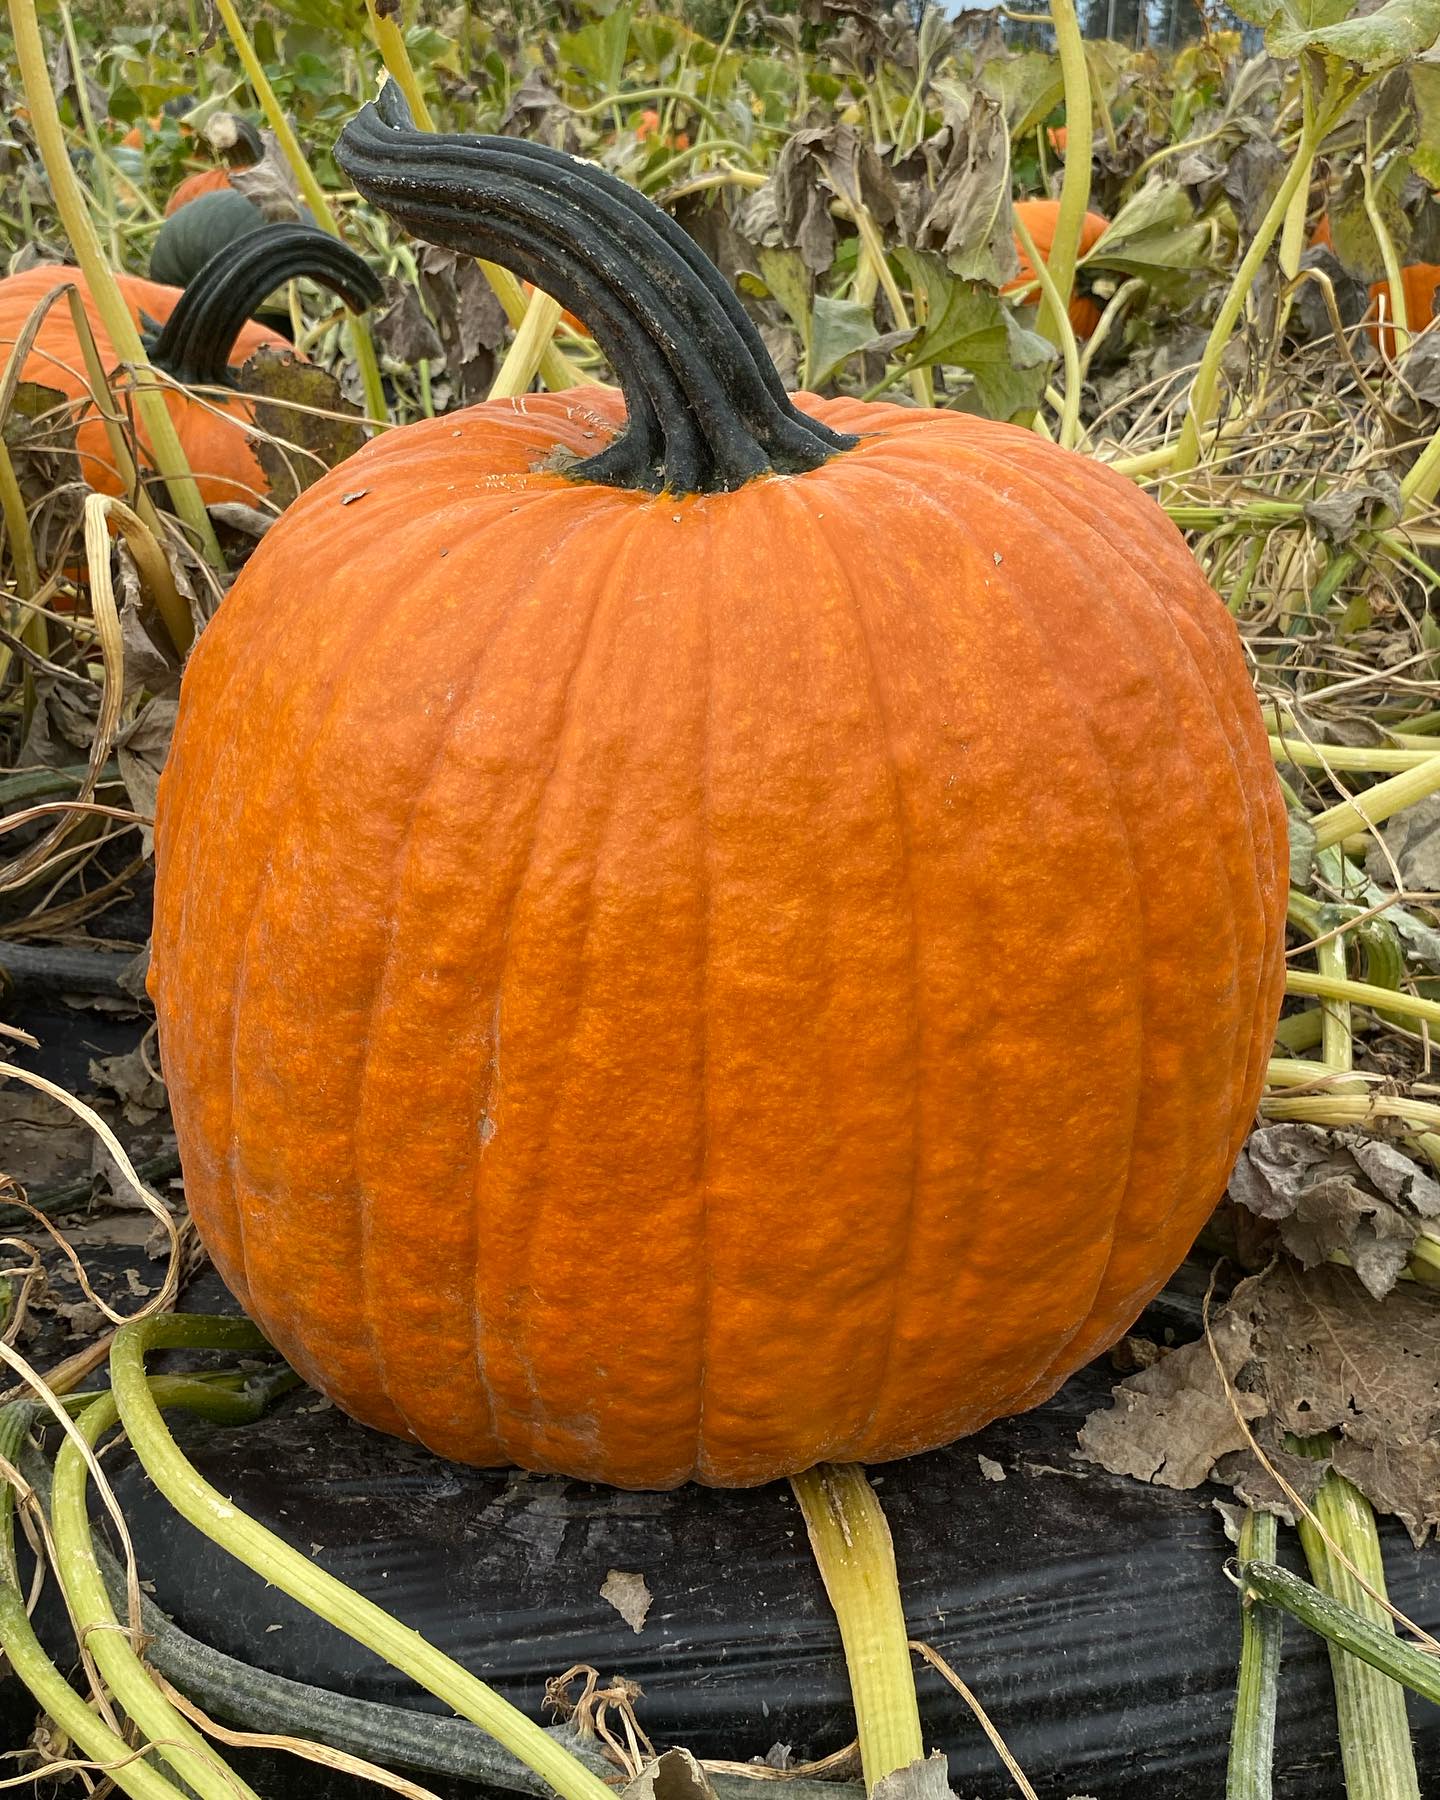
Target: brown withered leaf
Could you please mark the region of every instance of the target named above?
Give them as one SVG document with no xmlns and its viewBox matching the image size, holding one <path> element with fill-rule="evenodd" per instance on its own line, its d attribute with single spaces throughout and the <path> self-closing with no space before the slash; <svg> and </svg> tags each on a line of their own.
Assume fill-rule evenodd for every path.
<svg viewBox="0 0 1440 1800">
<path fill-rule="evenodd" d="M 1178 1348 L 1113 1389 L 1113 1407 L 1090 1414 L 1078 1435 L 1081 1454 L 1111 1471 L 1168 1487 L 1187 1490 L 1204 1481 L 1219 1458 L 1246 1445 L 1246 1439 L 1228 1399 L 1208 1347 L 1203 1340 Z M 1216 1344 L 1232 1385 L 1252 1356 L 1252 1335 L 1244 1320 L 1220 1314 L 1211 1322 Z M 1236 1392 L 1240 1408 L 1247 1420 L 1262 1417 L 1268 1410 L 1266 1401 L 1257 1394 Z"/>
<path fill-rule="evenodd" d="M 948 108 L 944 125 L 928 147 L 940 161 L 933 174 L 933 197 L 913 236 L 918 247 L 937 251 L 955 275 L 999 286 L 1013 277 L 1019 267 L 1011 219 L 1010 136 L 1001 105 L 988 95 L 977 92 L 967 110 Z"/>
<path fill-rule="evenodd" d="M 325 472 L 356 452 L 367 439 L 359 410 L 343 398 L 335 378 L 316 364 L 299 361 L 291 351 L 261 348 L 236 372 L 236 386 L 255 399 L 255 423 L 265 435 L 250 440 L 269 482 L 272 499 L 280 508 L 319 479 Z"/>
<path fill-rule="evenodd" d="M 263 152 L 260 160 L 250 167 L 231 170 L 230 185 L 258 208 L 267 220 L 278 222 L 294 221 L 310 215 L 302 203 L 296 178 L 278 139 L 272 131 L 261 130 Z"/>
<path fill-rule="evenodd" d="M 160 773 L 169 749 L 177 711 L 177 694 L 171 691 L 156 695 L 149 700 L 117 740 L 117 762 L 133 810 L 153 820 Z M 153 828 L 146 826 L 142 834 L 145 852 L 149 854 L 152 844 Z"/>
<path fill-rule="evenodd" d="M 1396 1145 L 1357 1132 L 1332 1130 L 1301 1123 L 1279 1123 L 1258 1127 L 1245 1144 L 1229 1182 L 1229 1197 L 1260 1218 L 1276 1223 L 1283 1247 L 1308 1269 L 1326 1261 L 1335 1251 L 1345 1253 L 1373 1299 L 1383 1298 L 1394 1286 L 1404 1268 L 1422 1221 L 1440 1219 L 1440 1183 Z"/>
<path fill-rule="evenodd" d="M 376 347 L 383 354 L 412 367 L 423 360 L 436 361 L 444 355 L 444 347 L 434 326 L 426 315 L 414 287 L 394 276 L 385 276 L 383 283 L 388 306 L 372 319 L 371 330 Z"/>
<path fill-rule="evenodd" d="M 668 1750 L 641 1769 L 640 1773 L 622 1789 L 622 1800 L 715 1800 L 714 1789 L 704 1769 L 687 1750 L 677 1747 Z"/>
<path fill-rule="evenodd" d="M 935 1751 L 930 1756 L 918 1759 L 910 1764 L 882 1777 L 872 1789 L 872 1800 L 955 1800 L 948 1779 L 948 1761 L 943 1752 Z"/>
<path fill-rule="evenodd" d="M 809 268 L 818 275 L 827 271 L 834 259 L 838 231 L 830 210 L 831 200 L 841 198 L 853 208 L 864 206 L 882 230 L 899 218 L 900 200 L 891 171 L 884 164 L 870 140 L 848 124 L 796 131 L 785 143 L 770 181 L 781 240 L 799 249 Z"/>
<path fill-rule="evenodd" d="M 1233 1384 L 1235 1401 L 1271 1454 L 1286 1432 L 1301 1436 L 1335 1433 L 1331 1462 L 1378 1508 L 1403 1520 L 1418 1548 L 1440 1521 L 1440 1297 L 1418 1284 L 1400 1284 L 1380 1302 L 1370 1296 L 1353 1272 L 1329 1263 L 1307 1271 L 1280 1259 L 1266 1271 L 1243 1282 L 1210 1321 L 1218 1352 Z M 1259 1504 L 1269 1504 L 1269 1495 L 1227 1402 L 1209 1348 L 1202 1339 L 1113 1389 L 1113 1406 L 1090 1415 L 1080 1433 L 1081 1454 L 1111 1470 L 1179 1488 L 1194 1487 L 1213 1473 Z"/>
<path fill-rule="evenodd" d="M 469 404 L 485 398 L 496 368 L 496 353 L 505 336 L 506 315 L 473 257 L 426 244 L 417 257 L 420 286 L 428 314 L 436 324 L 444 350 L 445 363 L 458 403 Z"/>
<path fill-rule="evenodd" d="M 155 1078 L 138 1049 L 104 1058 L 92 1059 L 89 1066 L 90 1079 L 97 1090 L 114 1094 L 120 1099 L 124 1118 L 132 1124 L 146 1124 L 167 1105 L 165 1083 Z M 103 1158 L 104 1167 L 109 1165 L 108 1151 Z"/>
<path fill-rule="evenodd" d="M 580 144 L 572 110 L 550 85 L 541 69 L 532 67 L 513 94 L 499 125 L 500 134 L 545 143 L 555 148 L 575 152 Z"/>
</svg>

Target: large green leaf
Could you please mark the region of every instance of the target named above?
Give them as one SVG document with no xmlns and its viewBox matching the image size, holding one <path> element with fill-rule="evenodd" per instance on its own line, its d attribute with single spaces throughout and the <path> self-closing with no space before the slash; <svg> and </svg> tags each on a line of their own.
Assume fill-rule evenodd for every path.
<svg viewBox="0 0 1440 1800">
<path fill-rule="evenodd" d="M 1012 138 L 1028 133 L 1052 111 L 1063 95 L 1063 79 L 1057 55 L 1032 50 L 1013 57 L 996 58 L 985 63 L 979 74 L 979 86 L 1001 103 Z M 936 83 L 937 90 L 943 93 L 944 83 Z"/>
<path fill-rule="evenodd" d="M 1414 61 L 1408 70 L 1417 118 L 1416 140 L 1412 152 L 1412 163 L 1415 171 L 1433 187 L 1440 187 L 1440 59 L 1425 57 Z"/>
<path fill-rule="evenodd" d="M 897 252 L 914 291 L 926 299 L 926 322 L 907 349 L 903 362 L 906 370 L 940 364 L 965 369 L 973 378 L 983 407 L 992 418 L 1009 419 L 1033 409 L 1041 398 L 1056 351 L 1047 341 L 1019 324 L 1012 309 L 989 289 L 958 278 L 933 254 L 906 248 Z"/>
<path fill-rule="evenodd" d="M 1371 13 L 1356 17 L 1353 6 L 1343 5 L 1336 17 L 1301 24 L 1292 22 L 1300 7 L 1286 7 L 1287 20 L 1271 27 L 1268 45 L 1276 55 L 1298 56 L 1306 51 L 1318 51 L 1353 63 L 1370 72 L 1397 66 L 1408 58 L 1431 49 L 1440 39 L 1440 0 L 1390 0 Z M 1316 9 L 1333 14 L 1334 5 Z"/>
<path fill-rule="evenodd" d="M 1153 286 L 1162 288 L 1188 285 L 1196 270 L 1210 266 L 1211 229 L 1197 217 L 1181 185 L 1154 177 L 1122 207 L 1100 240 L 1082 262 L 1087 270 L 1103 269 L 1144 278 Z"/>
</svg>

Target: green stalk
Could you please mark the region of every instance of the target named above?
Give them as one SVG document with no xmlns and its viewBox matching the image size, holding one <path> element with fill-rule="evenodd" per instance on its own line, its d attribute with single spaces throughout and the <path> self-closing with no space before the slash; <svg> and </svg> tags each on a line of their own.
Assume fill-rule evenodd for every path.
<svg viewBox="0 0 1440 1800">
<path fill-rule="evenodd" d="M 1392 237 L 1381 214 L 1374 195 L 1373 173 L 1372 120 L 1366 119 L 1366 151 L 1363 168 L 1364 205 L 1368 221 L 1379 246 L 1389 289 L 1391 316 L 1389 329 L 1395 357 L 1403 354 L 1409 342 L 1409 322 L 1401 265 Z M 1382 323 L 1379 337 L 1382 345 L 1386 334 Z"/>
<path fill-rule="evenodd" d="M 150 367 L 136 326 L 105 259 L 69 160 L 33 0 L 8 0 L 16 56 L 33 127 L 57 211 L 118 357 L 140 375 L 134 401 L 150 442 L 157 471 L 165 481 L 178 515 L 192 529 L 204 554 L 217 567 L 224 567 L 219 547 L 160 387 L 147 379 Z"/>
<path fill-rule="evenodd" d="M 890 1532 L 878 1501 L 860 1466 L 824 1464 L 790 1480 L 805 1519 L 810 1543 L 840 1629 L 851 1685 L 866 1791 L 871 1794 L 881 1779 L 924 1760 L 924 1749 L 909 1647 Z"/>
<path fill-rule="evenodd" d="M 1326 1066 L 1336 1071 L 1347 1072 L 1353 1067 L 1353 1032 L 1350 1002 L 1333 996 L 1322 1000 L 1322 1059 Z M 1343 984 L 1348 982 L 1345 937 L 1334 934 L 1318 944 L 1315 953 L 1318 971 L 1322 977 Z"/>
<path fill-rule="evenodd" d="M 1065 387 L 1061 407 L 1059 442 L 1064 448 L 1075 449 L 1081 435 L 1080 408 L 1082 381 L 1078 348 L 1067 305 L 1063 304 L 1052 272 L 1038 253 L 1033 239 L 1018 211 L 1011 214 L 1014 231 L 1033 270 L 1042 292 L 1042 317 L 1046 308 L 1050 308 L 1058 322 L 1058 342 L 1062 352 L 1065 372 Z"/>
<path fill-rule="evenodd" d="M 1073 347 L 1073 332 L 1068 332 L 1065 316 L 1073 289 L 1075 268 L 1090 193 L 1091 161 L 1089 154 L 1066 156 L 1059 211 L 1048 264 L 1055 295 L 1046 290 L 1037 325 L 1040 334 L 1063 350 L 1067 336 Z M 1063 77 L 1067 131 L 1078 135 L 1079 143 L 1089 146 L 1094 132 L 1089 68 L 1074 0 L 1050 0 L 1050 11 Z"/>
<path fill-rule="evenodd" d="M 1237 269 L 1207 339 L 1191 390 L 1172 473 L 1181 475 L 1201 461 L 1201 438 L 1211 430 L 1219 404 L 1220 364 L 1255 280 L 1302 182 L 1309 182 L 1309 168 L 1331 125 L 1328 119 L 1323 127 L 1308 121 L 1300 132 L 1300 142 L 1287 173 Z"/>
<path fill-rule="evenodd" d="M 567 1800 L 614 1800 L 610 1790 L 541 1728 L 487 1686 L 383 1610 L 313 1564 L 306 1557 L 224 1499 L 184 1457 L 166 1427 L 145 1378 L 144 1359 L 149 1351 L 179 1348 L 228 1349 L 242 1354 L 263 1347 L 264 1341 L 249 1321 L 170 1314 L 127 1323 L 116 1333 L 111 1356 L 112 1383 L 121 1418 L 134 1451 L 151 1480 L 183 1517 L 233 1556 L 331 1624 L 388 1661 L 501 1743 Z"/>
<path fill-rule="evenodd" d="M 1263 1560 L 1248 1561 L 1242 1558 L 1240 1573 L 1244 1590 L 1264 1606 L 1281 1609 L 1330 1642 L 1433 1703 L 1440 1706 L 1440 1658 L 1399 1638 L 1388 1625 L 1382 1626 L 1329 1596 L 1289 1571 Z"/>
<path fill-rule="evenodd" d="M 110 165 L 96 127 L 68 1 L 60 0 L 59 10 L 63 34 L 69 56 L 80 119 L 97 177 L 98 199 L 105 216 L 111 262 L 118 266 L 121 261 L 115 215 L 115 200 L 110 174 Z"/>
<path fill-rule="evenodd" d="M 1421 1800 L 1402 1686 L 1331 1640 L 1330 1657 L 1348 1800 Z M 1340 1548 L 1378 1596 L 1385 1595 L 1384 1565 L 1373 1512 L 1365 1497 L 1333 1469 L 1327 1472 L 1313 1503 L 1314 1520 L 1300 1517 L 1298 1530 L 1315 1585 L 1324 1594 L 1393 1637 L 1391 1617 L 1331 1551 L 1331 1541 Z M 1288 1439 L 1287 1449 L 1321 1459 L 1330 1453 L 1331 1439 Z"/>
<path fill-rule="evenodd" d="M 707 79 L 704 99 L 707 107 L 713 105 L 714 91 L 721 64 L 728 53 L 736 32 L 749 0 L 738 0 L 731 14 L 722 40 L 719 45 Z"/>
<path fill-rule="evenodd" d="M 1333 806 L 1312 817 L 1317 850 L 1324 850 L 1383 821 L 1440 789 L 1440 752 L 1418 765 L 1402 771 L 1375 785 L 1352 799 Z"/>
<path fill-rule="evenodd" d="M 342 235 L 326 196 L 312 170 L 260 62 L 232 0 L 214 0 L 217 9 L 266 118 L 279 143 L 317 225 L 338 240 Z M 367 413 L 372 422 L 383 425 L 388 421 L 380 369 L 368 322 L 359 314 L 349 318 L 347 326 L 365 392 Z"/>
<path fill-rule="evenodd" d="M 135 1800 L 185 1800 L 181 1790 L 137 1756 L 136 1751 L 103 1722 L 54 1665 L 37 1638 L 29 1618 L 14 1555 L 14 1490 L 7 1481 L 0 1485 L 0 1646 L 13 1672 L 57 1729 L 70 1739 L 83 1756 L 104 1767 L 117 1788 Z M 32 1403 L 22 1402 L 0 1409 L 0 1457 L 14 1467 L 34 1414 Z"/>
<path fill-rule="evenodd" d="M 55 1461 L 51 1508 L 56 1568 L 78 1640 L 87 1648 L 116 1701 L 178 1778 L 204 1800 L 260 1800 L 255 1791 L 228 1767 L 202 1735 L 174 1707 L 150 1677 L 113 1608 L 96 1558 L 86 1503 L 88 1467 L 78 1444 L 67 1436 Z M 259 1410 L 246 1396 L 183 1380 L 166 1386 L 150 1384 L 157 1404 L 183 1406 L 229 1423 L 249 1422 Z M 77 1419 L 76 1429 L 92 1451 L 119 1416 L 112 1394 L 98 1397 Z"/>
<path fill-rule="evenodd" d="M 1283 1620 L 1273 1610 L 1255 1604 L 1251 1594 L 1241 1586 L 1241 1650 L 1227 1775 L 1226 1800 L 1270 1800 Z M 1278 1526 L 1273 1515 L 1247 1511 L 1240 1532 L 1238 1551 L 1242 1566 L 1254 1560 L 1274 1561 Z"/>
</svg>

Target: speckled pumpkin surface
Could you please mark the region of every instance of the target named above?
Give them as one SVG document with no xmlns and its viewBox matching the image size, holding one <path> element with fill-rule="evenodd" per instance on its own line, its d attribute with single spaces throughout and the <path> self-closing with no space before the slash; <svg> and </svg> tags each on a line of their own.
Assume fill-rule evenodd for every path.
<svg viewBox="0 0 1440 1800">
<path fill-rule="evenodd" d="M 962 416 L 799 396 L 808 413 L 862 440 L 812 471 L 682 500 L 574 482 L 555 468 L 556 450 L 592 454 L 620 419 L 618 396 L 591 391 L 476 408 L 386 436 L 305 494 L 263 541 L 192 657 L 159 803 L 152 984 L 191 1208 L 226 1282 L 294 1365 L 356 1417 L 455 1457 L 644 1486 L 757 1483 L 825 1459 L 879 1460 L 925 1449 L 1040 1401 L 1122 1333 L 1179 1261 L 1218 1197 L 1257 1102 L 1281 989 L 1286 835 L 1278 790 L 1235 630 L 1169 521 L 1123 478 L 1023 431 Z"/>
</svg>

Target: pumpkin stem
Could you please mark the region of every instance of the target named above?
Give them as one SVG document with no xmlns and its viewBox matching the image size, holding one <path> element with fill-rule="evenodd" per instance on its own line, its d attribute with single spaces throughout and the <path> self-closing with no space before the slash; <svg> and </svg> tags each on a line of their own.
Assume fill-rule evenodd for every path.
<svg viewBox="0 0 1440 1800">
<path fill-rule="evenodd" d="M 804 1516 L 811 1547 L 839 1625 L 849 1673 L 867 1796 L 884 1778 L 923 1762 L 925 1754 L 909 1645 L 890 1531 L 880 1504 L 860 1465 L 825 1464 L 790 1479 Z"/>
<path fill-rule="evenodd" d="M 264 144 L 256 125 L 241 113 L 224 113 L 214 115 L 207 126 L 205 135 L 212 146 L 229 167 L 241 169 L 251 167 L 260 162 L 264 155 Z"/>
<path fill-rule="evenodd" d="M 339 295 L 353 311 L 359 312 L 382 297 L 380 280 L 359 255 L 315 226 L 274 223 L 257 229 L 221 249 L 203 265 L 185 290 L 166 324 L 147 346 L 152 362 L 184 385 L 233 386 L 229 360 L 243 326 L 266 297 L 289 280 L 305 276 Z"/>
<path fill-rule="evenodd" d="M 504 265 L 553 296 L 587 323 L 612 364 L 627 403 L 628 426 L 606 449 L 570 471 L 580 478 L 611 486 L 677 494 L 731 490 L 766 472 L 794 473 L 816 467 L 855 442 L 803 414 L 790 399 L 752 321 L 720 273 L 679 226 L 651 202 L 596 165 L 543 146 L 505 137 L 445 135 L 416 131 L 400 88 L 391 82 L 347 125 L 334 151 L 338 165 L 360 193 L 424 239 Z"/>
</svg>

